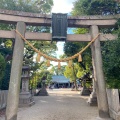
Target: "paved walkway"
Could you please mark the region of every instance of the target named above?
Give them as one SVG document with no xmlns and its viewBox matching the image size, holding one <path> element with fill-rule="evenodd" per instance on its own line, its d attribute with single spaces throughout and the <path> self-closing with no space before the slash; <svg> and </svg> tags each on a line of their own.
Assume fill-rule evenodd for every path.
<svg viewBox="0 0 120 120">
<path fill-rule="evenodd" d="M 18 120 L 95 120 L 95 119 L 98 115 L 97 107 L 91 107 L 86 103 L 87 99 L 87 97 L 80 97 L 80 95 L 75 91 L 70 91 L 69 89 L 65 90 L 63 89 L 60 89 L 56 90 L 48 90 L 49 94 L 49 96 L 43 96 L 35 97 L 35 102 L 36 104 L 31 107 L 27 108 L 19 108 L 18 116 Z M 0 120 L 4 120 L 3 116 Z"/>
</svg>

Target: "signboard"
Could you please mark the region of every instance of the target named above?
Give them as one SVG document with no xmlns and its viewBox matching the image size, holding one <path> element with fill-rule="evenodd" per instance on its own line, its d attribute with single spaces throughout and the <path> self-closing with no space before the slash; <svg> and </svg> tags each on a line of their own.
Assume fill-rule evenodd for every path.
<svg viewBox="0 0 120 120">
<path fill-rule="evenodd" d="M 67 18 L 67 14 L 57 13 L 53 13 L 52 16 L 52 41 L 66 41 L 67 37 L 67 25 L 68 27 Z"/>
</svg>

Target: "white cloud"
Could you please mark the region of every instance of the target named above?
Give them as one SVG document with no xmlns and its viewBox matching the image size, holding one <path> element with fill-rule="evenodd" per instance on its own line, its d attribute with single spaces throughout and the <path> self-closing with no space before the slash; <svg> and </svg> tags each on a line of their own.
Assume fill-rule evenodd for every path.
<svg viewBox="0 0 120 120">
<path fill-rule="evenodd" d="M 57 42 L 58 51 L 56 51 L 57 57 L 58 59 L 59 57 L 59 56 L 64 54 L 63 50 L 64 42 Z"/>
<path fill-rule="evenodd" d="M 73 5 L 72 3 L 76 0 L 53 0 L 54 4 L 52 11 L 52 12 L 57 13 L 67 13 L 71 12 Z"/>
</svg>

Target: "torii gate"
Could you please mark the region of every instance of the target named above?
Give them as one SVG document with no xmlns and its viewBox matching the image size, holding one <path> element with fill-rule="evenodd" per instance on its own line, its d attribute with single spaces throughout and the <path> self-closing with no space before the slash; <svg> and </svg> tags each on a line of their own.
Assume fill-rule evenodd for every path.
<svg viewBox="0 0 120 120">
<path fill-rule="evenodd" d="M 6 115 L 6 120 L 17 120 L 17 113 L 19 101 L 19 92 L 21 76 L 22 66 L 24 47 L 24 42 L 19 35 L 14 32 L 16 31 L 10 31 L 0 30 L 0 38 L 14 38 L 15 40 L 15 44 L 14 48 L 12 65 L 11 72 L 9 88 L 7 104 Z M 36 13 L 31 13 L 16 11 L 4 10 L 0 10 L 0 22 L 2 23 L 6 23 L 17 24 L 16 29 L 17 30 L 27 39 L 32 40 L 47 40 L 45 41 L 51 40 L 52 36 L 50 33 L 40 33 L 26 32 L 26 25 L 45 26 L 51 26 L 51 16 L 47 15 L 43 15 Z M 94 77 L 97 84 L 97 93 L 98 105 L 99 117 L 107 119 L 108 118 L 109 120 L 109 112 L 107 99 L 105 83 L 103 71 L 102 66 L 102 58 L 101 54 L 100 41 L 105 41 L 106 39 L 113 40 L 117 38 L 117 35 L 107 34 L 103 35 L 102 33 L 97 40 L 91 45 L 92 57 L 94 72 Z M 113 26 L 116 22 L 115 18 L 119 18 L 120 16 L 118 15 L 116 16 L 86 16 L 72 17 L 68 17 L 68 27 L 75 27 L 79 28 L 80 27 L 85 28 L 89 28 L 90 30 L 91 31 L 87 34 L 77 35 L 67 35 L 67 41 L 84 41 L 88 42 L 89 41 L 98 35 L 100 26 L 105 28 Z"/>
</svg>

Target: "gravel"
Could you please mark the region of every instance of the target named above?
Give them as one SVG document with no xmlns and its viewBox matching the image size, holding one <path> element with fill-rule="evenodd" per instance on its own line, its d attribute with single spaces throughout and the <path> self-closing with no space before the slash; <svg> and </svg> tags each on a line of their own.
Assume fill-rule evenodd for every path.
<svg viewBox="0 0 120 120">
<path fill-rule="evenodd" d="M 39 96 L 34 98 L 35 100 L 35 105 L 32 106 L 27 108 L 19 108 L 18 113 L 18 119 L 16 120 L 95 120 L 96 117 L 97 119 L 98 113 L 97 107 L 92 106 L 92 107 L 89 106 L 86 101 L 87 101 L 88 97 L 83 97 L 78 94 L 79 92 L 68 90 L 70 89 L 60 89 L 56 90 L 48 90 L 49 96 Z M 0 120 L 4 120 L 4 116 L 2 116 L 1 118 L 0 116 Z"/>
</svg>

